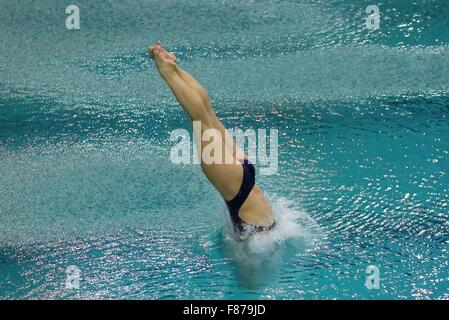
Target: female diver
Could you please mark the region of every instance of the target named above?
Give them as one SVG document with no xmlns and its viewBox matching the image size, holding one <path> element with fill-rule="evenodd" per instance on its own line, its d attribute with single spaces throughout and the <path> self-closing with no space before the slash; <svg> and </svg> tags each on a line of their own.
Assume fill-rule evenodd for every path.
<svg viewBox="0 0 449 320">
<path fill-rule="evenodd" d="M 159 40 L 157 43 L 149 47 L 148 51 L 150 58 L 154 60 L 160 75 L 167 84 L 182 107 L 193 121 L 199 121 L 201 130 L 197 133 L 202 135 L 206 131 L 212 129 L 216 131 L 221 138 L 220 145 L 223 159 L 230 159 L 234 161 L 216 161 L 211 163 L 200 156 L 201 167 L 207 178 L 219 192 L 227 204 L 235 233 L 242 240 L 254 234 L 271 230 L 275 224 L 271 206 L 261 190 L 255 182 L 255 169 L 248 159 L 247 155 L 235 144 L 229 133 L 218 119 L 212 109 L 207 92 L 192 76 L 177 65 L 175 56 L 161 47 Z M 202 150 L 206 143 L 201 138 L 195 137 L 198 144 L 198 150 Z"/>
</svg>

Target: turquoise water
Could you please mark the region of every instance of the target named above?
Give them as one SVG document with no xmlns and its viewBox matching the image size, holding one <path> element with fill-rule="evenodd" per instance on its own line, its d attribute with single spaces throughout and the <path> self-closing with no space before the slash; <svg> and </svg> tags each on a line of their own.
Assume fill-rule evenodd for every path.
<svg viewBox="0 0 449 320">
<path fill-rule="evenodd" d="M 44 0 L 38 2 L 1 0 L 0 23 L 0 298 L 111 299 L 229 299 L 410 299 L 449 298 L 449 270 L 447 261 L 449 245 L 449 5 L 447 1 L 385 1 L 380 3 L 381 29 L 369 32 L 364 26 L 366 1 L 213 1 L 80 1 L 81 30 L 65 30 L 65 2 Z M 228 127 L 279 129 L 279 171 L 275 175 L 259 176 L 259 182 L 273 203 L 279 223 L 272 235 L 242 243 L 235 243 L 228 230 L 224 203 L 195 165 L 176 166 L 169 162 L 170 132 L 178 128 L 190 129 L 190 124 L 146 57 L 146 46 L 159 39 L 177 54 L 181 65 L 201 81 L 208 90 L 217 114 Z M 72 264 L 80 268 L 80 289 L 65 288 L 66 268 Z M 366 267 L 375 264 L 380 269 L 380 289 L 366 289 Z"/>
</svg>

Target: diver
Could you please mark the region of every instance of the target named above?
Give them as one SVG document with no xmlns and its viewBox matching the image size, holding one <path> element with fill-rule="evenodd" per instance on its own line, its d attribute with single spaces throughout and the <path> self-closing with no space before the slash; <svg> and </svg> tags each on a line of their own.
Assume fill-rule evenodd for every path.
<svg viewBox="0 0 449 320">
<path fill-rule="evenodd" d="M 219 148 L 214 150 L 221 150 L 221 161 L 205 161 L 204 156 L 200 155 L 201 168 L 208 179 L 219 192 L 225 201 L 229 211 L 234 230 L 238 238 L 243 240 L 252 235 L 271 230 L 275 225 L 272 209 L 269 202 L 260 188 L 255 181 L 255 167 L 248 159 L 248 157 L 235 143 L 212 109 L 207 92 L 191 75 L 178 66 L 175 55 L 165 50 L 159 42 L 149 47 L 148 51 L 150 58 L 154 60 L 157 68 L 162 78 L 167 84 L 182 107 L 193 122 L 199 121 L 201 125 L 198 134 L 202 135 L 209 130 L 215 130 L 220 140 Z M 195 137 L 198 144 L 198 150 L 202 150 L 206 142 L 200 137 Z"/>
</svg>

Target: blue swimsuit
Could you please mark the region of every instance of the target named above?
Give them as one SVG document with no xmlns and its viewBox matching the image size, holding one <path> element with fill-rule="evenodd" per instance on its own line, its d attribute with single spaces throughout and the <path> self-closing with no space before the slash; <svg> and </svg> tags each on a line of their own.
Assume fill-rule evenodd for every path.
<svg viewBox="0 0 449 320">
<path fill-rule="evenodd" d="M 241 207 L 244 203 L 249 195 L 255 183 L 255 168 L 253 164 L 246 159 L 241 162 L 243 169 L 243 177 L 239 192 L 237 194 L 233 199 L 229 201 L 225 201 L 227 206 L 230 213 L 231 220 L 233 224 L 235 232 L 240 236 L 244 235 L 245 237 L 259 232 L 268 231 L 274 227 L 275 223 L 270 226 L 258 226 L 246 223 L 240 218 L 238 214 Z"/>
</svg>

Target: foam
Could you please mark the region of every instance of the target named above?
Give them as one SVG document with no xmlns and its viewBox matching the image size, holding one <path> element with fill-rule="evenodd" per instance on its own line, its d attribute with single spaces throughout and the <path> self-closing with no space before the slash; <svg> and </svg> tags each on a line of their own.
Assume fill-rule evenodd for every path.
<svg viewBox="0 0 449 320">
<path fill-rule="evenodd" d="M 238 241 L 233 234 L 232 227 L 226 228 L 223 233 L 224 245 L 224 255 L 233 262 L 238 279 L 241 285 L 248 288 L 252 288 L 264 285 L 270 280 L 286 260 L 284 257 L 287 252 L 290 258 L 305 250 L 313 250 L 323 237 L 323 232 L 315 220 L 303 210 L 295 202 L 284 197 L 274 195 L 268 196 L 272 206 L 275 218 L 277 223 L 274 229 L 266 233 L 261 233 L 250 237 L 244 241 Z M 226 213 L 227 217 L 230 215 Z"/>
</svg>

